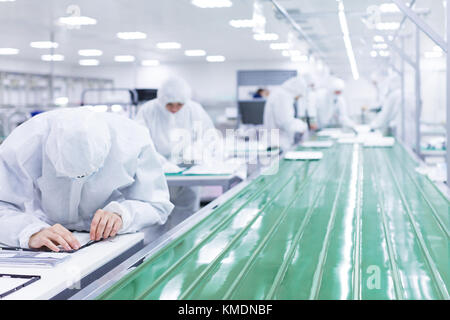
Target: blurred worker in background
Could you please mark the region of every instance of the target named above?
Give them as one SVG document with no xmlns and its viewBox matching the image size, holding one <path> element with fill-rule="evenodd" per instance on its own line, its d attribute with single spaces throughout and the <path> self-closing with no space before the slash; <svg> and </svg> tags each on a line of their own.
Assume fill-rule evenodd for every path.
<svg viewBox="0 0 450 320">
<path fill-rule="evenodd" d="M 279 129 L 279 144 L 282 149 L 289 149 L 296 141 L 295 137 L 298 133 L 303 134 L 308 128 L 306 123 L 297 117 L 297 108 L 296 103 L 298 100 L 306 98 L 306 84 L 304 80 L 301 76 L 297 76 L 288 80 L 272 92 L 266 102 L 264 113 L 264 125 L 267 130 Z"/>
<path fill-rule="evenodd" d="M 90 240 L 112 237 L 117 234 L 137 231 L 153 224 L 164 224 L 174 206 L 169 201 L 167 184 L 156 152 L 147 130 L 133 121 L 110 113 L 97 113 L 84 108 L 55 110 L 37 115 L 14 130 L 0 147 L 0 242 L 6 245 L 25 248 L 37 248 L 46 247 L 54 251 L 60 251 L 59 245 L 66 250 L 77 250 L 81 245 L 69 230 L 80 231 L 90 231 Z"/>
<path fill-rule="evenodd" d="M 318 125 L 320 128 L 333 127 L 344 127 L 355 128 L 356 124 L 348 115 L 347 105 L 342 94 L 345 88 L 345 82 L 338 78 L 332 77 L 329 81 L 328 88 L 321 90 L 321 92 L 317 94 L 316 107 Z"/>
<path fill-rule="evenodd" d="M 260 98 L 266 99 L 270 94 L 270 91 L 268 89 L 262 88 L 260 88 L 254 93 L 253 98 L 261 99 Z"/>
<path fill-rule="evenodd" d="M 181 78 L 173 77 L 165 81 L 157 92 L 157 99 L 150 101 L 143 105 L 137 115 L 136 120 L 140 123 L 147 127 L 154 142 L 156 150 L 165 158 L 161 160 L 166 163 L 164 166 L 168 167 L 179 164 L 185 159 L 184 153 L 191 146 L 203 147 L 201 142 L 206 132 L 210 132 L 214 127 L 213 122 L 200 104 L 191 100 L 191 90 L 187 83 Z M 171 228 L 195 212 L 199 210 L 200 202 L 200 191 L 199 187 L 169 187 L 171 202 L 176 206 L 172 214 L 164 228 Z"/>
<path fill-rule="evenodd" d="M 373 72 L 370 76 L 371 80 L 371 82 L 374 86 L 376 90 L 376 98 L 375 109 L 380 108 L 382 101 L 386 95 L 387 94 L 389 78 L 387 72 L 383 70 Z"/>
<path fill-rule="evenodd" d="M 303 74 L 303 78 L 306 84 L 306 99 L 301 99 L 298 103 L 298 115 L 303 118 L 304 118 L 310 130 L 314 128 L 315 129 L 317 128 L 315 120 L 316 116 L 316 92 L 317 94 L 316 87 L 317 79 L 312 72 L 308 72 Z"/>
<path fill-rule="evenodd" d="M 385 95 L 381 99 L 381 110 L 370 123 L 369 125 L 371 129 L 378 129 L 382 130 L 384 134 L 392 134 L 389 129 L 394 130 L 401 130 L 401 114 L 400 110 L 401 106 L 401 78 L 397 75 L 393 74 L 387 79 L 386 86 Z"/>
</svg>

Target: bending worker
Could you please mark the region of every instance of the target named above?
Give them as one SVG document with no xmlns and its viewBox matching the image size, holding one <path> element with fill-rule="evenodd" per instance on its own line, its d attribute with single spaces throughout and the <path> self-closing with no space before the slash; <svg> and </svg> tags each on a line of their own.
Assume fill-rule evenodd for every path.
<svg viewBox="0 0 450 320">
<path fill-rule="evenodd" d="M 100 240 L 123 233 L 134 232 L 153 224 L 164 224 L 173 207 L 169 200 L 169 193 L 162 169 L 152 142 L 147 131 L 136 123 L 123 117 L 108 113 L 98 113 L 82 108 L 75 109 L 61 109 L 40 114 L 16 128 L 0 147 L 0 242 L 9 246 L 28 248 L 37 248 L 46 247 L 54 251 L 60 251 L 59 245 L 66 250 L 79 250 L 80 244 L 70 231 L 90 231 L 90 240 Z"/>
<path fill-rule="evenodd" d="M 195 145 L 201 149 L 202 145 L 201 142 L 204 134 L 214 129 L 213 122 L 201 105 L 191 100 L 191 89 L 183 79 L 172 77 L 165 81 L 157 92 L 157 99 L 148 102 L 142 106 L 136 117 L 137 121 L 147 127 L 154 142 L 157 151 L 164 157 L 163 161 L 170 162 L 176 165 L 182 163 L 185 158 L 184 151 Z M 170 219 L 165 227 L 169 228 L 174 226 L 200 209 L 200 191 L 199 187 L 169 187 L 170 198 L 175 207 Z"/>
<path fill-rule="evenodd" d="M 272 92 L 265 105 L 264 116 L 264 125 L 267 130 L 279 129 L 279 144 L 282 149 L 289 149 L 295 142 L 296 133 L 304 133 L 308 128 L 306 123 L 297 117 L 297 113 L 296 100 L 303 98 L 305 98 L 306 90 L 306 85 L 303 79 L 299 76 L 297 76 L 288 80 Z"/>
<path fill-rule="evenodd" d="M 317 120 L 319 128 L 334 127 L 344 127 L 355 128 L 356 124 L 348 115 L 347 105 L 342 94 L 345 88 L 345 84 L 343 80 L 334 77 L 330 79 L 328 88 L 321 91 L 318 95 L 316 104 Z"/>
</svg>

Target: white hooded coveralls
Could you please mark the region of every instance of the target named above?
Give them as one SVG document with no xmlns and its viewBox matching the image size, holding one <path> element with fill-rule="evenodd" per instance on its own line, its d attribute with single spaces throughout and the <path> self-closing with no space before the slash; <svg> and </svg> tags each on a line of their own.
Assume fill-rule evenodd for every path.
<svg viewBox="0 0 450 320">
<path fill-rule="evenodd" d="M 266 103 L 264 113 L 264 125 L 267 130 L 279 129 L 279 144 L 282 149 L 289 149 L 294 143 L 295 133 L 304 133 L 307 129 L 307 124 L 303 121 L 295 117 L 294 103 L 296 97 L 301 96 L 305 99 L 306 89 L 306 85 L 303 79 L 300 76 L 289 79 L 271 93 Z"/>
<path fill-rule="evenodd" d="M 215 131 L 212 121 L 201 105 L 191 100 L 191 89 L 184 80 L 176 77 L 172 77 L 165 81 L 162 85 L 157 94 L 157 99 L 148 102 L 141 107 L 135 119 L 148 129 L 153 140 L 157 151 L 164 157 L 163 161 L 177 162 L 181 160 L 180 155 L 189 145 L 193 145 L 203 138 L 204 133 Z M 200 200 L 200 191 L 199 187 L 169 187 L 171 198 L 171 202 L 176 206 L 166 227 L 174 226 L 195 212 L 199 210 Z M 180 103 L 184 105 L 179 111 L 174 114 L 168 111 L 165 106 L 170 103 Z"/>
<path fill-rule="evenodd" d="M 336 78 L 332 78 L 329 82 L 329 88 L 322 90 L 318 94 L 318 98 L 316 102 L 317 114 L 317 121 L 319 128 L 334 127 L 348 127 L 352 128 L 356 126 L 356 123 L 349 117 L 347 105 L 342 94 L 336 95 L 334 91 L 343 91 L 345 87 L 345 83 L 340 79 Z"/>
<path fill-rule="evenodd" d="M 36 116 L 15 129 L 0 147 L 0 242 L 7 245 L 27 248 L 30 236 L 57 223 L 72 231 L 89 231 L 94 214 L 99 209 L 117 213 L 122 217 L 123 225 L 119 233 L 135 232 L 153 224 L 164 224 L 173 207 L 169 200 L 167 184 L 156 152 L 147 130 L 127 118 L 109 113 L 98 113 L 82 108 L 49 111 Z"/>
</svg>

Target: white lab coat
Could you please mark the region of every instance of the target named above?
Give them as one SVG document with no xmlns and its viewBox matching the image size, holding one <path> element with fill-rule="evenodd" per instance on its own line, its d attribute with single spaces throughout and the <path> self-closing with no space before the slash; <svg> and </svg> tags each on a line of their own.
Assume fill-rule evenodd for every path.
<svg viewBox="0 0 450 320">
<path fill-rule="evenodd" d="M 138 122 L 147 127 L 154 142 L 157 151 L 168 161 L 176 163 L 184 159 L 183 151 L 192 150 L 188 147 L 195 145 L 200 146 L 199 141 L 203 139 L 205 134 L 216 132 L 212 121 L 201 105 L 191 100 L 187 101 L 179 111 L 174 114 L 170 113 L 159 98 L 148 102 L 141 107 L 136 117 Z M 169 187 L 171 202 L 176 206 L 168 222 L 163 228 L 169 229 L 199 210 L 200 200 L 200 191 L 199 187 Z"/>
<path fill-rule="evenodd" d="M 319 128 L 332 127 L 348 127 L 352 128 L 356 126 L 356 123 L 349 117 L 347 105 L 344 98 L 340 95 L 336 95 L 328 89 L 324 89 L 319 91 L 317 95 L 316 108 L 316 113 L 317 121 Z"/>
<path fill-rule="evenodd" d="M 279 130 L 279 146 L 283 149 L 289 149 L 294 144 L 295 134 L 298 133 L 304 133 L 307 129 L 307 124 L 303 121 L 295 117 L 295 112 L 294 108 L 295 98 L 300 95 L 305 95 L 305 85 L 298 82 L 296 78 L 292 78 L 276 89 L 271 93 L 266 103 L 264 113 L 264 125 L 267 130 Z M 300 104 L 303 102 L 301 97 L 298 102 Z"/>
<path fill-rule="evenodd" d="M 375 117 L 371 122 L 369 126 L 374 129 L 386 130 L 390 127 L 394 128 L 400 128 L 401 124 L 401 114 L 400 110 L 401 106 L 401 89 L 395 89 L 387 94 L 385 98 L 382 103 L 382 109 Z"/>
<path fill-rule="evenodd" d="M 298 104 L 297 103 L 298 108 L 297 115 L 300 117 L 306 117 L 306 113 L 311 118 L 316 118 L 316 90 L 309 88 L 306 95 L 306 99 L 298 99 L 300 100 Z"/>
<path fill-rule="evenodd" d="M 0 242 L 7 245 L 27 248 L 30 236 L 43 229 L 58 223 L 70 230 L 79 231 L 89 231 L 93 216 L 97 210 L 101 209 L 117 213 L 122 217 L 123 226 L 119 233 L 134 232 L 153 224 L 164 224 L 173 207 L 169 200 L 167 184 L 156 152 L 147 130 L 127 118 L 108 113 L 99 113 L 95 115 L 107 124 L 111 140 L 111 146 L 102 166 L 98 171 L 89 177 L 74 179 L 60 175 L 50 161 L 44 147 L 54 119 L 64 113 L 70 118 L 71 109 L 63 109 L 43 113 L 31 119 L 15 129 L 0 147 Z"/>
</svg>

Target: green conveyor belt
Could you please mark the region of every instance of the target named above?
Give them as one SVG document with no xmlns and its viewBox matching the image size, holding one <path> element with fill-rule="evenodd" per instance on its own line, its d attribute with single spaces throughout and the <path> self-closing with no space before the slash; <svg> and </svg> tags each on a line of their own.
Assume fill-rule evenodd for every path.
<svg viewBox="0 0 450 320">
<path fill-rule="evenodd" d="M 324 158 L 319 161 L 280 161 L 278 173 L 274 175 L 260 176 L 232 198 L 179 238 L 168 244 L 101 295 L 98 299 L 449 299 L 449 202 L 428 178 L 415 172 L 416 163 L 398 143 L 394 148 L 364 148 L 359 145 L 336 145 L 324 151 Z"/>
</svg>

